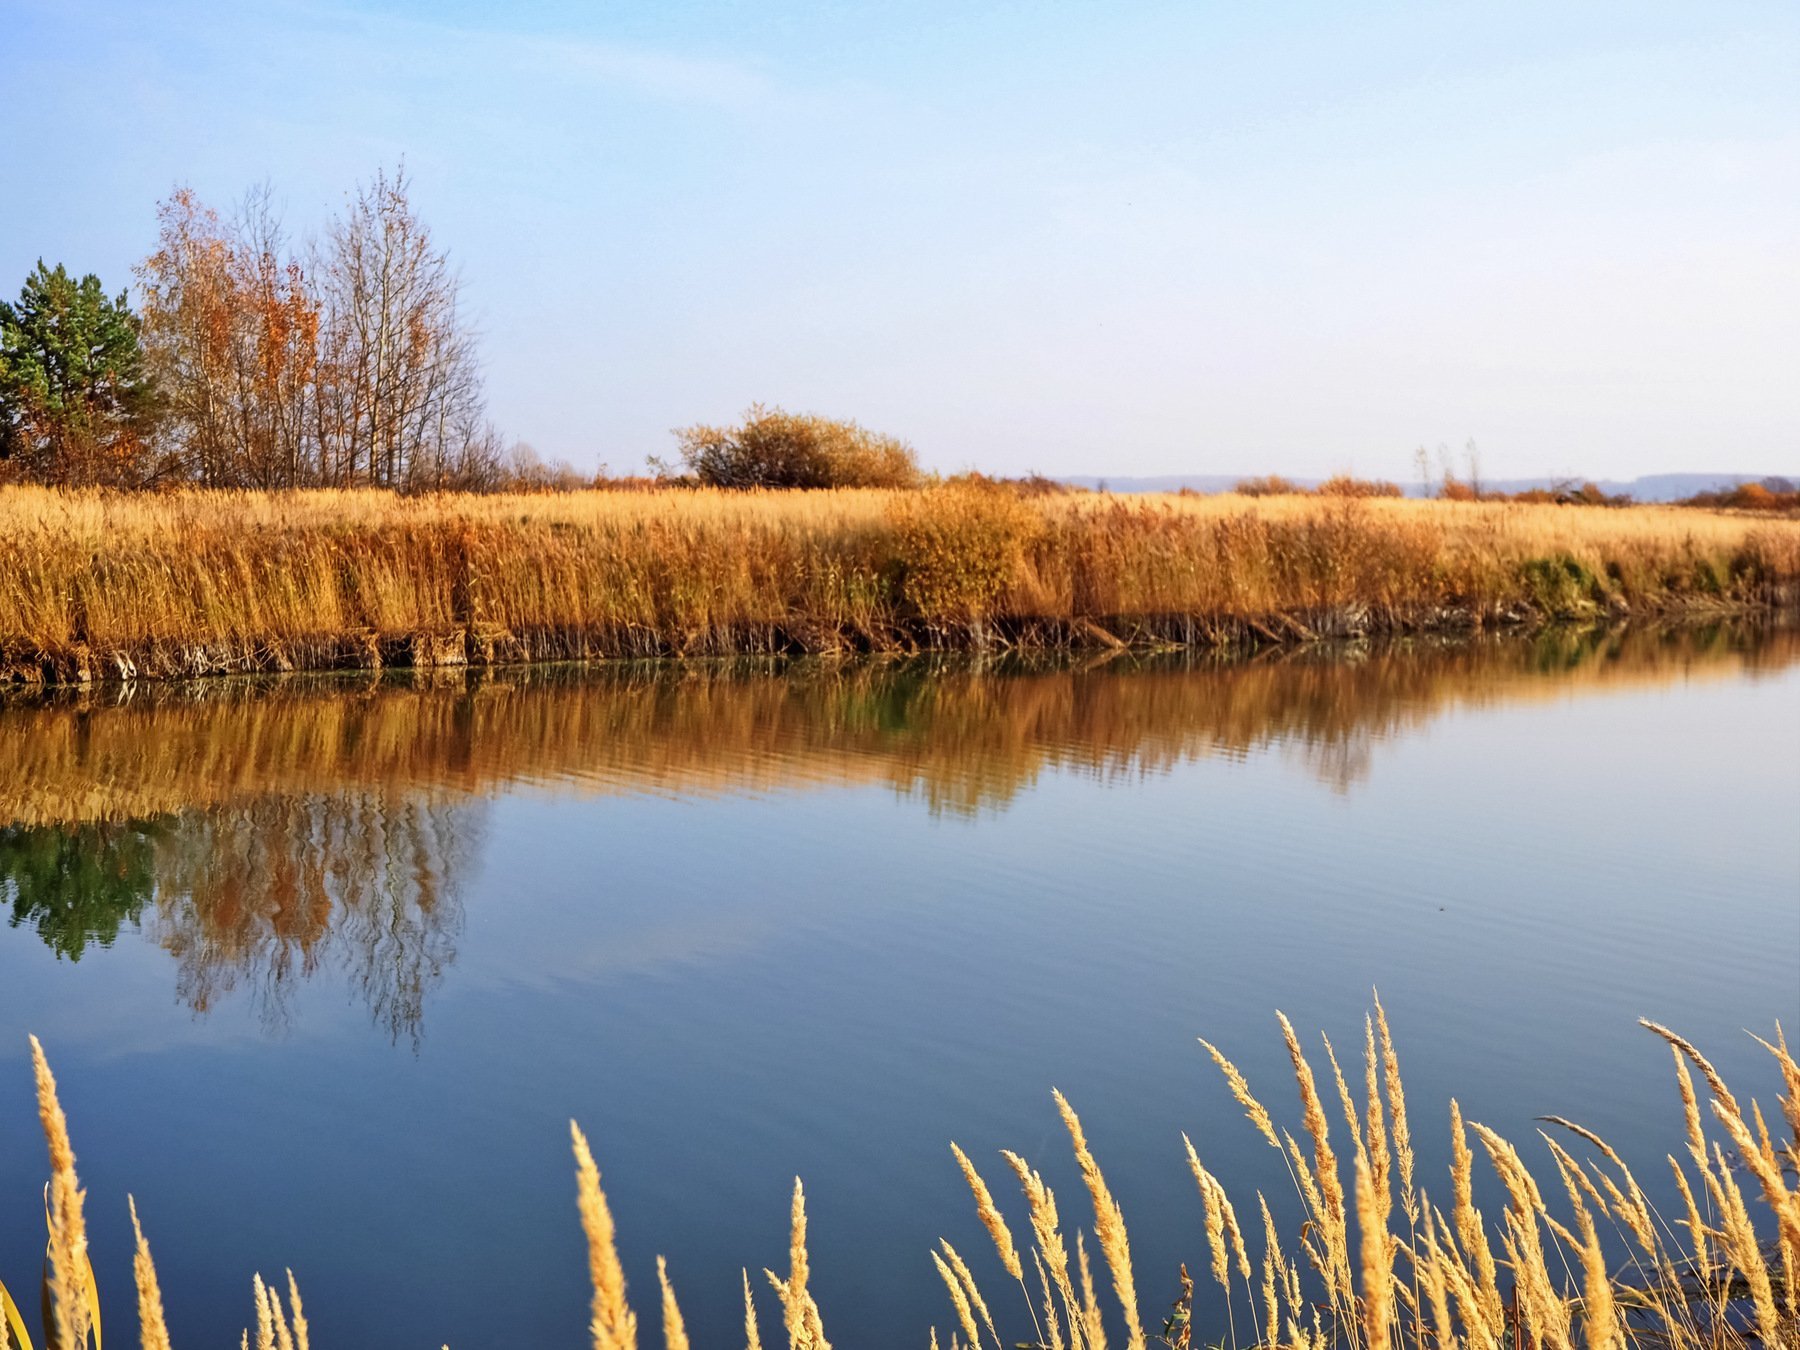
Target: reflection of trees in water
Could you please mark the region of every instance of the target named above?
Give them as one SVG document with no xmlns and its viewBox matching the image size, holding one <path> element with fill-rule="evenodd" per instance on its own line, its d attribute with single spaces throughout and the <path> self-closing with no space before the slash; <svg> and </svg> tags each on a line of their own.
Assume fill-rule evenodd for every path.
<svg viewBox="0 0 1800 1350">
<path fill-rule="evenodd" d="M 481 844 L 481 806 L 476 801 L 435 799 L 424 793 L 362 792 L 264 797 L 238 806 L 182 813 L 161 860 L 157 905 L 149 933 L 177 960 L 179 997 L 204 1013 L 224 996 L 246 988 L 266 1025 L 286 1025 L 295 981 L 332 964 L 341 969 L 380 1025 L 395 1039 L 419 1037 L 424 999 L 453 960 L 463 914 L 456 881 Z"/>
<path fill-rule="evenodd" d="M 78 961 L 87 945 L 111 946 L 123 924 L 136 921 L 151 896 L 155 882 L 155 852 L 164 830 L 160 822 L 102 821 L 48 826 L 0 826 L 0 901 L 10 906 L 10 926 L 29 925 L 56 954 Z"/>
<path fill-rule="evenodd" d="M 88 943 L 110 944 L 122 924 L 136 922 L 177 960 L 177 997 L 201 1014 L 232 993 L 245 992 L 267 1027 L 287 1026 L 296 982 L 334 966 L 343 972 L 376 1021 L 395 1040 L 421 1035 L 424 1000 L 453 959 L 463 916 L 458 882 L 481 845 L 483 807 L 480 801 L 419 791 L 363 791 L 266 796 L 212 808 L 196 808 L 137 822 L 8 828 L 0 833 L 0 896 L 12 904 L 14 926 L 28 921 L 53 950 L 77 960 Z"/>
<path fill-rule="evenodd" d="M 286 1024 L 296 981 L 336 967 L 393 1037 L 418 1037 L 424 1000 L 451 963 L 462 914 L 456 886 L 479 850 L 485 796 L 525 783 L 590 794 L 774 791 L 837 784 L 885 784 L 947 814 L 1002 809 L 1047 771 L 1129 781 L 1202 758 L 1287 753 L 1334 790 L 1349 791 L 1368 774 L 1375 748 L 1451 712 L 1694 678 L 1770 674 L 1800 660 L 1800 632 L 1725 623 L 1706 630 L 1640 628 L 1268 653 L 1257 657 L 1119 654 L 1093 662 L 944 660 L 542 668 L 452 676 L 245 681 L 61 695 L 36 705 L 0 706 L 0 822 L 0 901 L 57 952 L 73 957 L 136 921 L 177 960 L 180 996 L 201 1011 L 242 990 L 269 1024 Z"/>
</svg>

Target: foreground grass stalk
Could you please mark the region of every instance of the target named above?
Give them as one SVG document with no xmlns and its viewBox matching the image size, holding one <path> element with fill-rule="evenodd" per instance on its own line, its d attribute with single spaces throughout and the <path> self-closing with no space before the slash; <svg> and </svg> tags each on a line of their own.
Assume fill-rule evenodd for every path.
<svg viewBox="0 0 1800 1350">
<path fill-rule="evenodd" d="M 1298 1241 L 1314 1262 L 1312 1278 L 1285 1255 L 1272 1208 L 1259 1192 L 1263 1250 L 1257 1267 L 1225 1187 L 1183 1135 L 1186 1161 L 1200 1192 L 1201 1225 L 1231 1347 L 1239 1347 L 1231 1295 L 1234 1271 L 1251 1297 L 1255 1350 L 1739 1350 L 1789 1350 L 1800 1342 L 1793 1273 L 1800 1189 L 1787 1178 L 1800 1173 L 1800 1071 L 1780 1029 L 1766 1047 L 1782 1075 L 1781 1118 L 1790 1135 L 1777 1142 L 1758 1103 L 1744 1105 L 1696 1047 L 1657 1023 L 1644 1024 L 1673 1047 L 1694 1186 L 1681 1162 L 1669 1156 L 1686 1215 L 1665 1223 L 1619 1154 L 1594 1132 L 1554 1116 L 1545 1119 L 1595 1150 L 1586 1161 L 1544 1134 L 1568 1214 L 1559 1218 L 1517 1147 L 1451 1104 L 1450 1218 L 1413 1178 L 1397 1059 L 1383 1012 L 1365 1026 L 1364 1121 L 1356 1126 L 1351 1201 L 1339 1237 L 1316 1233 L 1331 1214 L 1322 1179 L 1338 1171 L 1314 1077 L 1291 1026 L 1280 1018 L 1315 1153 L 1311 1164 L 1289 1137 L 1284 1149 L 1308 1223 Z M 1021 1182 L 1030 1210 L 1032 1244 L 1023 1254 L 973 1164 L 952 1146 L 1004 1275 L 1025 1289 L 1035 1339 L 1023 1344 L 1048 1350 L 1104 1350 L 1107 1338 L 1081 1231 L 1076 1236 L 1081 1293 L 1076 1289 L 1053 1195 L 1039 1174 L 1015 1153 L 1002 1154 Z M 46 1294 L 47 1344 L 98 1349 L 98 1301 L 86 1256 L 86 1227 L 68 1128 L 43 1048 L 32 1040 L 40 1119 L 50 1152 Z M 635 1350 L 637 1323 L 629 1306 L 612 1217 L 586 1137 L 572 1124 L 580 1216 L 588 1242 L 593 1345 L 599 1350 Z M 1128 1347 L 1147 1346 L 1124 1219 L 1072 1106 L 1058 1092 L 1052 1096 L 1095 1209 L 1095 1233 L 1112 1279 Z M 812 1285 L 803 1187 L 796 1179 L 790 1215 L 789 1274 L 765 1272 L 780 1301 L 788 1350 L 830 1350 Z M 931 1255 L 956 1317 L 950 1347 L 1010 1346 L 970 1264 L 946 1239 Z M 310 1350 L 310 1331 L 291 1270 L 285 1299 L 257 1274 L 252 1283 L 256 1350 Z M 142 1350 L 171 1350 L 161 1289 L 134 1202 L 127 1202 L 136 1242 L 133 1264 Z M 1473 1132 L 1509 1201 L 1500 1226 L 1487 1226 L 1473 1203 Z M 1264 1141 L 1286 1138 L 1221 1051 L 1206 1047 Z M 665 1350 L 688 1350 L 688 1335 L 664 1259 L 657 1257 Z M 1181 1266 L 1181 1292 L 1158 1342 L 1177 1350 L 1190 1344 L 1195 1289 Z M 0 1350 L 33 1350 L 22 1320 L 7 1294 Z M 748 1270 L 742 1272 L 746 1350 L 762 1350 Z M 1715 1139 L 1697 1108 L 1688 1066 L 1709 1085 Z M 1358 1257 L 1353 1288 L 1334 1255 L 1352 1246 Z M 1023 1275 L 1027 1255 L 1043 1297 L 1031 1300 Z M 1394 1230 L 1396 1170 L 1405 1232 Z M 1629 1258 L 1619 1269 L 1610 1254 L 1622 1244 Z"/>
</svg>

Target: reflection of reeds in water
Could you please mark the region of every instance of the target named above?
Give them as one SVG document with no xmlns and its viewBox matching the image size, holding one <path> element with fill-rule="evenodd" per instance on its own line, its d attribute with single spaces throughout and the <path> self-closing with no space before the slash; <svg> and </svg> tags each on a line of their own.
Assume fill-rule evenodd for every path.
<svg viewBox="0 0 1800 1350">
<path fill-rule="evenodd" d="M 1673 680 L 1780 669 L 1800 655 L 1800 633 L 1727 628 L 1546 635 L 1534 641 L 1499 640 L 1223 661 L 1116 659 L 1093 668 L 945 663 L 798 664 L 781 672 L 661 666 L 519 672 L 510 678 L 200 684 L 198 697 L 169 686 L 110 705 L 91 695 L 0 708 L 0 821 L 0 905 L 69 958 L 137 922 L 177 960 L 179 996 L 197 1011 L 244 990 L 267 1025 L 285 1025 L 296 981 L 328 968 L 341 972 L 392 1037 L 417 1038 L 425 998 L 452 959 L 463 912 L 457 884 L 481 846 L 484 796 L 519 784 L 590 793 L 763 791 L 826 784 L 885 784 L 949 813 L 1000 807 L 1050 769 L 1119 779 L 1157 773 L 1204 755 L 1242 756 L 1267 746 L 1298 755 L 1326 784 L 1345 791 L 1366 772 L 1373 747 L 1457 708 L 1604 692 Z"/>
<path fill-rule="evenodd" d="M 0 819 L 33 824 L 128 819 L 276 794 L 373 789 L 479 795 L 517 784 L 550 784 L 587 793 L 757 791 L 816 784 L 886 783 L 951 811 L 1002 804 L 1047 768 L 1110 776 L 1152 773 L 1197 757 L 1279 746 L 1299 753 L 1324 780 L 1344 788 L 1363 773 L 1370 746 L 1454 710 L 1783 667 L 1800 656 L 1800 635 L 1789 629 L 1717 629 L 1639 630 L 1354 649 L 1349 655 L 1306 651 L 1254 660 L 1119 657 L 1092 667 L 943 662 L 803 663 L 746 674 L 741 667 L 648 665 L 519 671 L 503 677 L 425 677 L 416 682 L 319 680 L 201 685 L 197 698 L 178 687 L 139 692 L 109 707 L 104 694 L 0 710 Z"/>
</svg>

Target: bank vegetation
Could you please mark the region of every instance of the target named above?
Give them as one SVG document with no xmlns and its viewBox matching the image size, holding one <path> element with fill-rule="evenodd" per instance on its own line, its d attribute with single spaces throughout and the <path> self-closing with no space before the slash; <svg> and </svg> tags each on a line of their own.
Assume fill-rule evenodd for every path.
<svg viewBox="0 0 1800 1350">
<path fill-rule="evenodd" d="M 1487 628 L 1607 615 L 1746 610 L 1793 605 L 1800 576 L 1800 522 L 1672 508 L 1614 508 L 1349 498 L 1025 495 L 1000 486 L 963 484 L 918 490 L 581 492 L 564 494 L 403 496 L 381 491 L 187 491 L 151 494 L 21 487 L 0 490 L 0 672 L 15 684 L 297 669 L 464 666 L 567 659 L 1030 648 L 1207 647 L 1411 631 Z"/>
</svg>

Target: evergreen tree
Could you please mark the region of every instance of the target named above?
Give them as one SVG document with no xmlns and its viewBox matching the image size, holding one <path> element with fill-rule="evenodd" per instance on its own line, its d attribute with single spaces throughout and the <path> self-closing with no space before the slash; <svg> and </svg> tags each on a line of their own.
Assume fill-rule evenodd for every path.
<svg viewBox="0 0 1800 1350">
<path fill-rule="evenodd" d="M 59 484 L 140 485 L 154 475 L 148 434 L 156 400 L 139 341 L 140 326 L 123 293 L 109 300 L 97 276 L 72 277 L 61 264 L 51 270 L 40 260 L 14 304 L 0 301 L 0 477 Z"/>
</svg>

